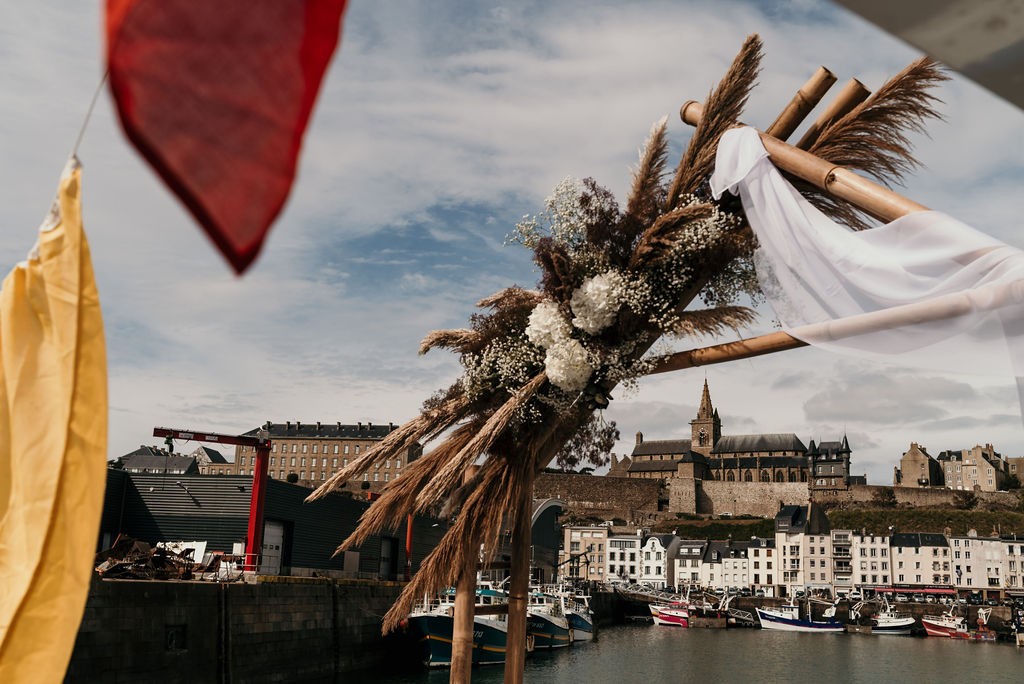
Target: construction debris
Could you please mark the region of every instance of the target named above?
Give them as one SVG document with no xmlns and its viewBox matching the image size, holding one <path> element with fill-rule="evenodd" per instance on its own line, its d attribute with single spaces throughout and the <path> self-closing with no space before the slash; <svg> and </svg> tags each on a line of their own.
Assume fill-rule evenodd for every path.
<svg viewBox="0 0 1024 684">
<path fill-rule="evenodd" d="M 197 543 L 172 542 L 159 544 L 155 547 L 125 535 L 119 535 L 112 547 L 97 554 L 95 571 L 104 579 L 183 580 L 196 580 L 233 581 L 241 578 L 241 558 L 217 552 L 205 553 L 200 563 L 193 558 Z"/>
</svg>

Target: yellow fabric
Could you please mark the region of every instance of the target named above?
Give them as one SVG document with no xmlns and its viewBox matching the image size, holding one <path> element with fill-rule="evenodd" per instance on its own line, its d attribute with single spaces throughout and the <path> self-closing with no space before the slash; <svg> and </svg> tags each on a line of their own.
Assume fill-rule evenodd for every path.
<svg viewBox="0 0 1024 684">
<path fill-rule="evenodd" d="M 106 356 L 99 302 L 87 243 L 82 228 L 80 205 L 80 169 L 73 159 L 62 177 L 55 209 L 40 231 L 37 250 L 5 278 L 0 293 L 0 682 L 7 684 L 62 682 L 84 609 L 91 577 L 105 486 L 107 423 Z"/>
</svg>

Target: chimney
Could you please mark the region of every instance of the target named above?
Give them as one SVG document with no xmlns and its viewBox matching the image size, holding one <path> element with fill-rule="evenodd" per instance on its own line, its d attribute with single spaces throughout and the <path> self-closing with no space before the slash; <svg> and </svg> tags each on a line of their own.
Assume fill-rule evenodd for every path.
<svg viewBox="0 0 1024 684">
<path fill-rule="evenodd" d="M 316 428 L 317 432 L 320 432 L 322 428 L 321 421 L 316 421 Z"/>
<path fill-rule="evenodd" d="M 639 445 L 643 443 L 643 433 L 639 431 L 636 434 L 636 445 Z"/>
<path fill-rule="evenodd" d="M 342 428 L 342 425 L 340 421 L 338 421 L 336 422 L 337 428 L 340 432 Z"/>
<path fill-rule="evenodd" d="M 361 421 L 359 422 L 357 422 L 358 430 L 360 430 L 361 431 L 363 427 Z"/>
<path fill-rule="evenodd" d="M 286 430 L 290 430 L 291 428 L 291 423 L 290 421 L 286 421 Z"/>
<path fill-rule="evenodd" d="M 372 431 L 373 426 L 372 422 L 368 422 L 367 425 L 368 430 L 370 430 Z"/>
<path fill-rule="evenodd" d="M 302 425 L 301 422 L 302 421 L 296 421 L 296 428 L 297 430 L 301 430 Z"/>
</svg>

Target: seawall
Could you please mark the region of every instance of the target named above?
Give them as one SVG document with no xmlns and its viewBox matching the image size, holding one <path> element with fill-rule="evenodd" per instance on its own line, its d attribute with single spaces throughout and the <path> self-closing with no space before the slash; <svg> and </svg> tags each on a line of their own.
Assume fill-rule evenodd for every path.
<svg viewBox="0 0 1024 684">
<path fill-rule="evenodd" d="M 405 585 L 397 582 L 271 577 L 254 584 L 170 581 L 93 580 L 65 682 L 85 683 L 159 681 L 163 684 L 187 683 L 240 684 L 251 682 L 283 682 L 324 678 L 329 681 L 336 673 L 398 665 L 397 660 L 417 658 L 411 636 L 398 632 L 385 637 L 380 634 L 381 620 Z"/>
</svg>

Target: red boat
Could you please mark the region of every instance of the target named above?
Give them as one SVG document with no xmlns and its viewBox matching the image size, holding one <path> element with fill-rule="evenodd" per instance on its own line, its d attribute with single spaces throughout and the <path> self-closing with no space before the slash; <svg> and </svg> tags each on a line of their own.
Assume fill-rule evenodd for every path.
<svg viewBox="0 0 1024 684">
<path fill-rule="evenodd" d="M 668 604 L 650 604 L 649 608 L 655 624 L 666 626 L 671 626 L 688 627 L 689 617 L 689 612 L 687 606 L 681 602 L 673 602 Z"/>
</svg>

